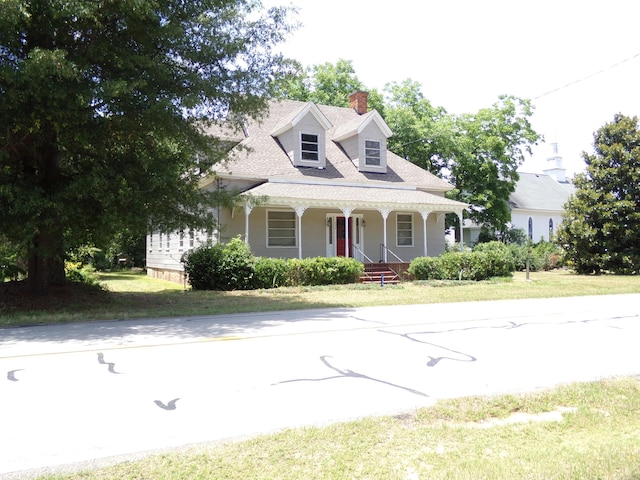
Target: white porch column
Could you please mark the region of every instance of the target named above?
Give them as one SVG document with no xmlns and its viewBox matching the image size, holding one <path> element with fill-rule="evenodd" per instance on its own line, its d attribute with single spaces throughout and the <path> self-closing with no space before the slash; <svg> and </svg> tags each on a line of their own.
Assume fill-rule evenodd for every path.
<svg viewBox="0 0 640 480">
<path fill-rule="evenodd" d="M 349 224 L 350 216 L 353 211 L 353 208 L 343 208 L 341 210 L 345 218 L 345 257 L 349 258 L 350 250 L 350 245 Z"/>
<path fill-rule="evenodd" d="M 249 242 L 249 216 L 253 208 L 254 207 L 249 204 L 245 204 L 244 208 L 245 214 L 245 242 L 248 246 Z"/>
<path fill-rule="evenodd" d="M 427 245 L 427 221 L 428 217 L 431 212 L 432 211 L 420 211 L 423 221 L 423 228 L 424 250 L 424 257 L 428 256 Z"/>
<path fill-rule="evenodd" d="M 386 264 L 387 260 L 387 219 L 389 215 L 390 211 L 388 210 L 379 210 L 380 213 L 383 219 L 383 244 L 384 248 L 383 255 L 383 259 L 382 259 Z"/>
<path fill-rule="evenodd" d="M 303 206 L 298 206 L 293 208 L 294 209 L 298 218 L 298 258 L 301 259 L 302 257 L 302 217 L 307 207 Z"/>
</svg>

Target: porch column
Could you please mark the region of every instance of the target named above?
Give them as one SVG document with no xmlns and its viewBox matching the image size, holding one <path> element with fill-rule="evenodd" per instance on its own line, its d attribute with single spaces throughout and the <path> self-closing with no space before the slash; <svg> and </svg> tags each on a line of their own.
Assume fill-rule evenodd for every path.
<svg viewBox="0 0 640 480">
<path fill-rule="evenodd" d="M 249 242 L 249 216 L 253 208 L 254 207 L 247 203 L 244 207 L 245 215 L 245 242 L 248 246 Z"/>
<path fill-rule="evenodd" d="M 424 246 L 423 244 L 424 250 L 424 257 L 428 256 L 427 245 L 427 221 L 428 217 L 431 212 L 432 211 L 420 211 L 420 213 L 423 219 L 423 232 Z"/>
<path fill-rule="evenodd" d="M 307 207 L 303 206 L 298 206 L 293 208 L 294 209 L 298 218 L 298 226 L 299 224 L 298 233 L 298 258 L 301 259 L 302 257 L 302 217 Z"/>
<path fill-rule="evenodd" d="M 387 219 L 389 215 L 390 211 L 388 210 L 379 210 L 380 213 L 383 219 L 383 244 L 384 248 L 383 253 L 383 259 L 382 259 L 386 264 L 387 260 Z"/>
<path fill-rule="evenodd" d="M 353 208 L 343 208 L 341 210 L 345 218 L 345 235 L 346 239 L 345 244 L 345 257 L 349 258 L 350 254 L 350 243 L 349 224 L 350 216 L 353 211 Z"/>
</svg>

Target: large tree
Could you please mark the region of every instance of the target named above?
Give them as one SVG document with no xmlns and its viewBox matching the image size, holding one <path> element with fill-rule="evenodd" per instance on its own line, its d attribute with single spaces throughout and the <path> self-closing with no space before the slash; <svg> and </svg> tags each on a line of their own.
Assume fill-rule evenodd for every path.
<svg viewBox="0 0 640 480">
<path fill-rule="evenodd" d="M 609 272 L 619 274 L 640 274 L 640 132 L 637 118 L 616 114 L 612 122 L 606 124 L 594 134 L 594 154 L 582 153 L 586 166 L 585 172 L 577 175 L 574 180 L 576 190 L 566 205 L 564 219 L 558 233 L 558 240 L 565 250 L 568 262 L 579 273 L 594 273 Z"/>
<path fill-rule="evenodd" d="M 281 84 L 281 90 L 279 94 L 291 100 L 312 101 L 317 104 L 344 107 L 349 107 L 349 94 L 359 90 L 366 90 L 369 94 L 368 105 L 370 109 L 376 109 L 382 115 L 384 110 L 383 96 L 375 89 L 368 89 L 358 77 L 350 60 L 339 59 L 335 64 L 328 62 L 304 68 L 299 66 L 298 75 L 290 77 L 288 82 Z"/>
<path fill-rule="evenodd" d="M 514 191 L 519 177 L 517 170 L 524 162 L 526 154 L 531 154 L 531 148 L 541 138 L 532 128 L 529 119 L 533 113 L 530 101 L 511 96 L 500 96 L 498 101 L 488 108 L 481 109 L 476 113 L 456 116 L 452 123 L 455 130 L 449 162 L 443 167 L 444 177 L 454 185 L 455 189 L 451 194 L 455 199 L 472 204 L 469 215 L 477 224 L 488 227 L 496 231 L 504 232 L 510 219 L 509 195 Z"/>
<path fill-rule="evenodd" d="M 231 111 L 236 115 L 258 115 L 273 91 L 272 86 L 285 76 L 289 63 L 272 49 L 289 32 L 288 9 L 274 8 L 266 11 L 254 0 L 39 0 L 3 0 L 0 21 L 0 230 L 9 241 L 22 245 L 28 253 L 30 287 L 41 292 L 49 284 L 64 281 L 63 257 L 66 249 L 80 243 L 93 242 L 123 228 L 153 227 L 163 229 L 210 225 L 213 220 L 206 214 L 215 199 L 197 188 L 200 173 L 223 148 L 203 132 L 210 122 L 222 119 Z M 207 165 L 198 165 L 199 159 L 207 159 Z"/>
</svg>

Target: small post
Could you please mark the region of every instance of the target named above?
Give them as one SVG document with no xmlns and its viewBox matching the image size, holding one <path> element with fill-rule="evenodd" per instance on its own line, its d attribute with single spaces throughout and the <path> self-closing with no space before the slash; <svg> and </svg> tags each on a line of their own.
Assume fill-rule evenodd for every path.
<svg viewBox="0 0 640 480">
<path fill-rule="evenodd" d="M 384 287 L 385 284 L 384 279 L 384 273 L 381 274 L 380 286 L 383 287 Z"/>
<path fill-rule="evenodd" d="M 526 281 L 530 281 L 530 266 L 531 246 L 531 241 L 529 240 L 527 244 L 527 248 L 526 269 Z"/>
</svg>

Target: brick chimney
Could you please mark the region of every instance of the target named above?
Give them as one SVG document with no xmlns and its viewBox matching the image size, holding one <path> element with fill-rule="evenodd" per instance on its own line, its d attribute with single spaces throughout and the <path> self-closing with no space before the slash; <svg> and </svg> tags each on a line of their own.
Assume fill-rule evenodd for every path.
<svg viewBox="0 0 640 480">
<path fill-rule="evenodd" d="M 350 107 L 352 108 L 360 115 L 366 114 L 368 110 L 367 99 L 368 101 L 368 92 L 362 91 L 356 91 L 349 95 Z"/>
</svg>

